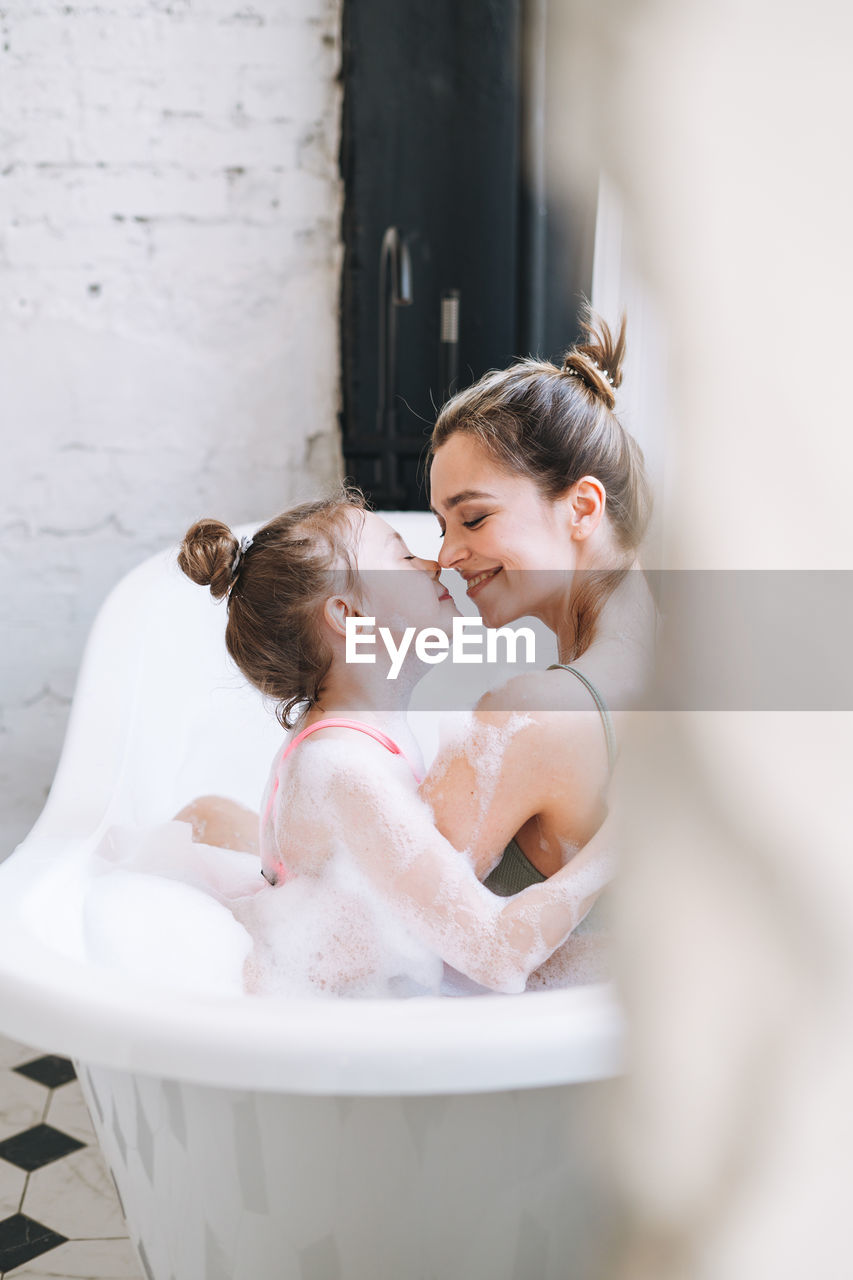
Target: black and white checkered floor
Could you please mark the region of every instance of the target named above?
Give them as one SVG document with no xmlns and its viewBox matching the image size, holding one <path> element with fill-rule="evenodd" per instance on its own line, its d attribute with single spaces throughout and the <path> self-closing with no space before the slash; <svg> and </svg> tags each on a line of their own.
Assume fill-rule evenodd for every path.
<svg viewBox="0 0 853 1280">
<path fill-rule="evenodd" d="M 140 1280 L 140 1268 L 132 1250 L 112 1179 L 100 1152 L 71 1062 L 0 1037 L 0 1280 Z"/>
</svg>

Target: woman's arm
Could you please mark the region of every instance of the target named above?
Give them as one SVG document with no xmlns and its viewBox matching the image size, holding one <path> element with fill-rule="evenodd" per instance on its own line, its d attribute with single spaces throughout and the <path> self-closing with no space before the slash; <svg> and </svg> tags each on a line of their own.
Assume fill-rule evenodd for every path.
<svg viewBox="0 0 853 1280">
<path fill-rule="evenodd" d="M 330 743 L 324 754 L 321 780 L 328 803 L 324 826 L 346 847 L 368 880 L 410 930 L 454 968 L 491 989 L 511 993 L 523 991 L 528 977 L 567 937 L 587 913 L 611 874 L 611 860 L 595 840 L 545 883 L 528 888 L 512 898 L 497 898 L 480 884 L 471 867 L 435 828 L 428 808 L 388 771 L 375 769 L 375 757 L 354 759 L 348 745 Z"/>
<path fill-rule="evenodd" d="M 599 718 L 587 709 L 543 707 L 541 675 L 517 678 L 483 699 L 451 740 L 443 744 L 420 789 L 421 798 L 429 805 L 436 826 L 455 848 L 465 853 L 481 881 L 490 873 L 508 843 L 532 816 L 552 811 L 555 806 L 578 816 L 580 830 L 594 831 L 600 822 L 602 786 L 606 784 L 607 762 Z M 546 691 L 550 696 L 558 685 L 552 680 Z"/>
</svg>

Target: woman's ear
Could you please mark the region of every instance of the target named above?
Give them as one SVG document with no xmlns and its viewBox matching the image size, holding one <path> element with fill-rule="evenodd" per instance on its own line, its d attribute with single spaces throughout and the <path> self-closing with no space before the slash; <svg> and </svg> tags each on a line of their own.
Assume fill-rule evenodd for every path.
<svg viewBox="0 0 853 1280">
<path fill-rule="evenodd" d="M 606 506 L 606 490 L 599 480 L 593 476 L 584 476 L 567 491 L 566 498 L 570 536 L 573 540 L 582 541 L 589 537 L 599 525 L 604 514 Z"/>
<path fill-rule="evenodd" d="M 334 633 L 342 637 L 346 636 L 346 620 L 348 616 L 359 616 L 357 611 L 353 606 L 351 602 L 340 596 L 328 598 L 323 607 L 323 615 L 324 621 Z"/>
</svg>

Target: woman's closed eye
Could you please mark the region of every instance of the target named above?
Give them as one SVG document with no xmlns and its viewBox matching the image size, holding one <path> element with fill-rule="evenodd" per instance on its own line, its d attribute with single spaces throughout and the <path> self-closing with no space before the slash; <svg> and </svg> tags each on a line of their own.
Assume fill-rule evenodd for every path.
<svg viewBox="0 0 853 1280">
<path fill-rule="evenodd" d="M 481 516 L 476 517 L 471 520 L 462 522 L 464 528 L 469 529 L 475 529 L 492 513 L 487 513 Z M 446 535 L 446 528 L 440 530 L 439 539 L 444 539 Z"/>
</svg>

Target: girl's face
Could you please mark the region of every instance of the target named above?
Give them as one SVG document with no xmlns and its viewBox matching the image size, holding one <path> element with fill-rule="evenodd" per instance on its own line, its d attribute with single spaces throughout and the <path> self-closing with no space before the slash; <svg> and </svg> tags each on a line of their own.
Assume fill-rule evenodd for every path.
<svg viewBox="0 0 853 1280">
<path fill-rule="evenodd" d="M 567 501 L 543 499 L 533 479 L 499 468 L 476 438 L 458 431 L 439 447 L 433 458 L 430 474 L 431 504 L 443 532 L 439 565 L 457 570 L 468 583 L 467 591 L 488 626 L 497 628 L 523 616 L 547 616 L 555 601 L 564 597 L 569 576 L 577 563 L 577 549 L 571 535 Z"/>
<path fill-rule="evenodd" d="M 402 538 L 387 522 L 372 512 L 364 512 L 354 549 L 364 613 L 375 617 L 377 626 L 388 626 L 394 633 L 413 625 L 418 631 L 429 626 L 449 634 L 453 618 L 458 612 L 449 592 L 439 581 L 440 567 L 436 561 L 426 560 L 412 555 Z"/>
</svg>

